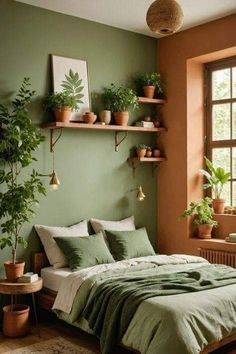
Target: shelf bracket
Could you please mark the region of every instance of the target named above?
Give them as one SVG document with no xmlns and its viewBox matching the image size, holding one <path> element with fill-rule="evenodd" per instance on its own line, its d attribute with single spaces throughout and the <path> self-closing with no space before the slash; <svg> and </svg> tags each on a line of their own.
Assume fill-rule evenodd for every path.
<svg viewBox="0 0 236 354">
<path fill-rule="evenodd" d="M 54 148 L 56 144 L 60 138 L 62 134 L 62 128 L 58 128 L 60 131 L 57 137 L 55 139 L 54 134 L 54 130 L 57 130 L 55 129 L 51 129 L 50 132 L 50 152 L 54 152 Z"/>
<path fill-rule="evenodd" d="M 127 138 L 128 135 L 128 132 L 126 131 L 122 132 L 124 131 L 115 131 L 115 150 L 117 153 L 119 149 L 119 145 Z M 123 137 L 119 139 L 119 134 L 120 134 L 123 133 L 124 135 Z"/>
<path fill-rule="evenodd" d="M 130 164 L 132 168 L 133 173 L 133 177 L 137 176 L 136 175 L 136 170 L 141 164 L 142 163 L 138 162 L 131 161 Z"/>
</svg>

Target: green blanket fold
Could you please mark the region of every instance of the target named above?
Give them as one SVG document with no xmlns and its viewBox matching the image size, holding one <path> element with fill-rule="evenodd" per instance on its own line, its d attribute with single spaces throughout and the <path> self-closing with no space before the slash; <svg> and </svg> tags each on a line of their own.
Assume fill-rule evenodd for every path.
<svg viewBox="0 0 236 354">
<path fill-rule="evenodd" d="M 87 319 L 90 327 L 95 335 L 100 338 L 100 342 L 102 354 L 110 354 L 114 345 L 120 342 L 128 327 L 138 307 L 142 301 L 152 297 L 179 294 L 190 292 L 196 292 L 220 287 L 236 283 L 236 270 L 228 266 L 207 264 L 195 270 L 170 274 L 158 275 L 157 269 L 153 268 L 142 271 L 141 275 L 131 269 L 127 269 L 124 276 L 119 276 L 114 279 L 103 280 L 91 297 L 83 312 L 83 316 Z"/>
</svg>

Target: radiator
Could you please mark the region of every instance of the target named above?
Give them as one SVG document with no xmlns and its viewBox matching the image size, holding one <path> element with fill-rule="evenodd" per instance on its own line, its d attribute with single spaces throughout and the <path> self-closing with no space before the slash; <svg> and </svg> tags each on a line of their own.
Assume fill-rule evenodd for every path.
<svg viewBox="0 0 236 354">
<path fill-rule="evenodd" d="M 217 250 L 207 249 L 201 248 L 199 249 L 200 253 L 200 256 L 206 259 L 211 263 L 219 264 L 223 264 L 236 268 L 236 252 L 223 251 Z"/>
</svg>

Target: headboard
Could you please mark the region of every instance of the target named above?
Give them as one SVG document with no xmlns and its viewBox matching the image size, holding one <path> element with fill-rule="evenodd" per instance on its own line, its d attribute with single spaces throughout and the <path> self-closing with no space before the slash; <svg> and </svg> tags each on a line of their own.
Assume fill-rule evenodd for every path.
<svg viewBox="0 0 236 354">
<path fill-rule="evenodd" d="M 32 261 L 31 268 L 34 273 L 40 274 L 42 268 L 46 267 L 50 265 L 47 257 L 45 252 L 35 252 L 37 253 L 33 253 L 32 257 Z"/>
</svg>

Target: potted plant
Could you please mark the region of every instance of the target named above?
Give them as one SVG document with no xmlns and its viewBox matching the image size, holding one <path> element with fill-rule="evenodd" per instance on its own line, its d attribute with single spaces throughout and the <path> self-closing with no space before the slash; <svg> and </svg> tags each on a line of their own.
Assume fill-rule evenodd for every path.
<svg viewBox="0 0 236 354">
<path fill-rule="evenodd" d="M 146 155 L 144 156 L 148 157 L 151 157 L 152 155 L 152 148 L 149 146 L 148 146 L 146 151 Z"/>
<path fill-rule="evenodd" d="M 181 216 L 184 217 L 190 216 L 194 216 L 194 222 L 193 220 L 194 225 L 197 225 L 198 229 L 198 237 L 206 239 L 211 238 L 211 234 L 213 227 L 215 227 L 219 224 L 214 220 L 213 219 L 213 210 L 211 206 L 212 200 L 211 198 L 207 197 L 206 197 L 198 202 L 191 202 L 189 208 L 184 211 Z"/>
<path fill-rule="evenodd" d="M 137 156 L 143 158 L 141 157 L 145 157 L 147 150 L 147 148 L 149 147 L 144 144 L 140 144 L 136 146 L 136 152 Z"/>
<path fill-rule="evenodd" d="M 65 92 L 59 92 L 57 93 L 51 94 L 46 97 L 45 102 L 45 108 L 48 110 L 53 110 L 55 117 L 56 121 L 63 122 L 69 122 L 71 117 L 72 110 L 76 108 L 76 106 L 77 106 L 75 97 L 72 96 Z"/>
<path fill-rule="evenodd" d="M 226 200 L 220 197 L 223 191 L 224 186 L 228 181 L 230 176 L 230 172 L 226 172 L 223 167 L 214 167 L 211 161 L 205 157 L 204 157 L 207 168 L 209 172 L 205 170 L 201 169 L 200 172 L 206 177 L 207 181 L 203 186 L 204 189 L 211 188 L 215 198 L 214 198 L 212 203 L 214 211 L 216 214 L 220 214 L 224 213 L 225 204 Z"/>
<path fill-rule="evenodd" d="M 71 117 L 72 110 L 78 109 L 80 103 L 83 103 L 82 99 L 84 96 L 83 91 L 84 87 L 82 85 L 82 79 L 79 78 L 79 74 L 70 69 L 68 75 L 65 75 L 65 80 L 61 82 L 62 92 L 54 93 L 47 96 L 45 102 L 45 109 L 53 109 L 56 120 L 62 122 L 69 122 Z"/>
<path fill-rule="evenodd" d="M 116 86 L 113 82 L 109 88 L 105 88 L 104 96 L 106 103 L 106 105 L 114 114 L 116 124 L 119 125 L 126 126 L 128 123 L 129 118 L 129 114 L 128 110 L 130 109 L 134 109 L 138 107 L 138 102 L 137 97 L 133 90 L 129 88 L 122 86 Z"/>
<path fill-rule="evenodd" d="M 2 236 L 0 239 L 0 248 L 10 247 L 12 252 L 12 259 L 4 263 L 7 279 L 14 281 L 23 274 L 25 261 L 17 260 L 17 250 L 19 245 L 26 247 L 27 243 L 21 232 L 22 227 L 24 223 L 29 221 L 30 217 L 34 214 L 33 207 L 38 202 L 36 198 L 37 193 L 45 194 L 45 189 L 39 178 L 39 174 L 33 169 L 29 177 L 24 179 L 25 173 L 22 173 L 24 168 L 30 165 L 31 162 L 36 160 L 33 156 L 34 151 L 38 148 L 40 144 L 44 139 L 40 132 L 31 121 L 27 107 L 36 91 L 31 91 L 29 79 L 25 78 L 17 96 L 11 103 L 11 107 L 0 104 L 0 159 L 2 163 L 0 171 L 0 183 L 2 186 L 2 191 L 0 194 L 0 210 L 1 230 Z"/>
<path fill-rule="evenodd" d="M 136 83 L 139 89 L 142 88 L 143 92 L 145 97 L 149 98 L 153 98 L 155 96 L 155 92 L 158 95 L 162 95 L 163 93 L 163 91 L 160 78 L 160 74 L 154 72 L 150 74 L 146 73 L 147 74 L 140 76 L 137 80 L 136 78 Z"/>
</svg>

